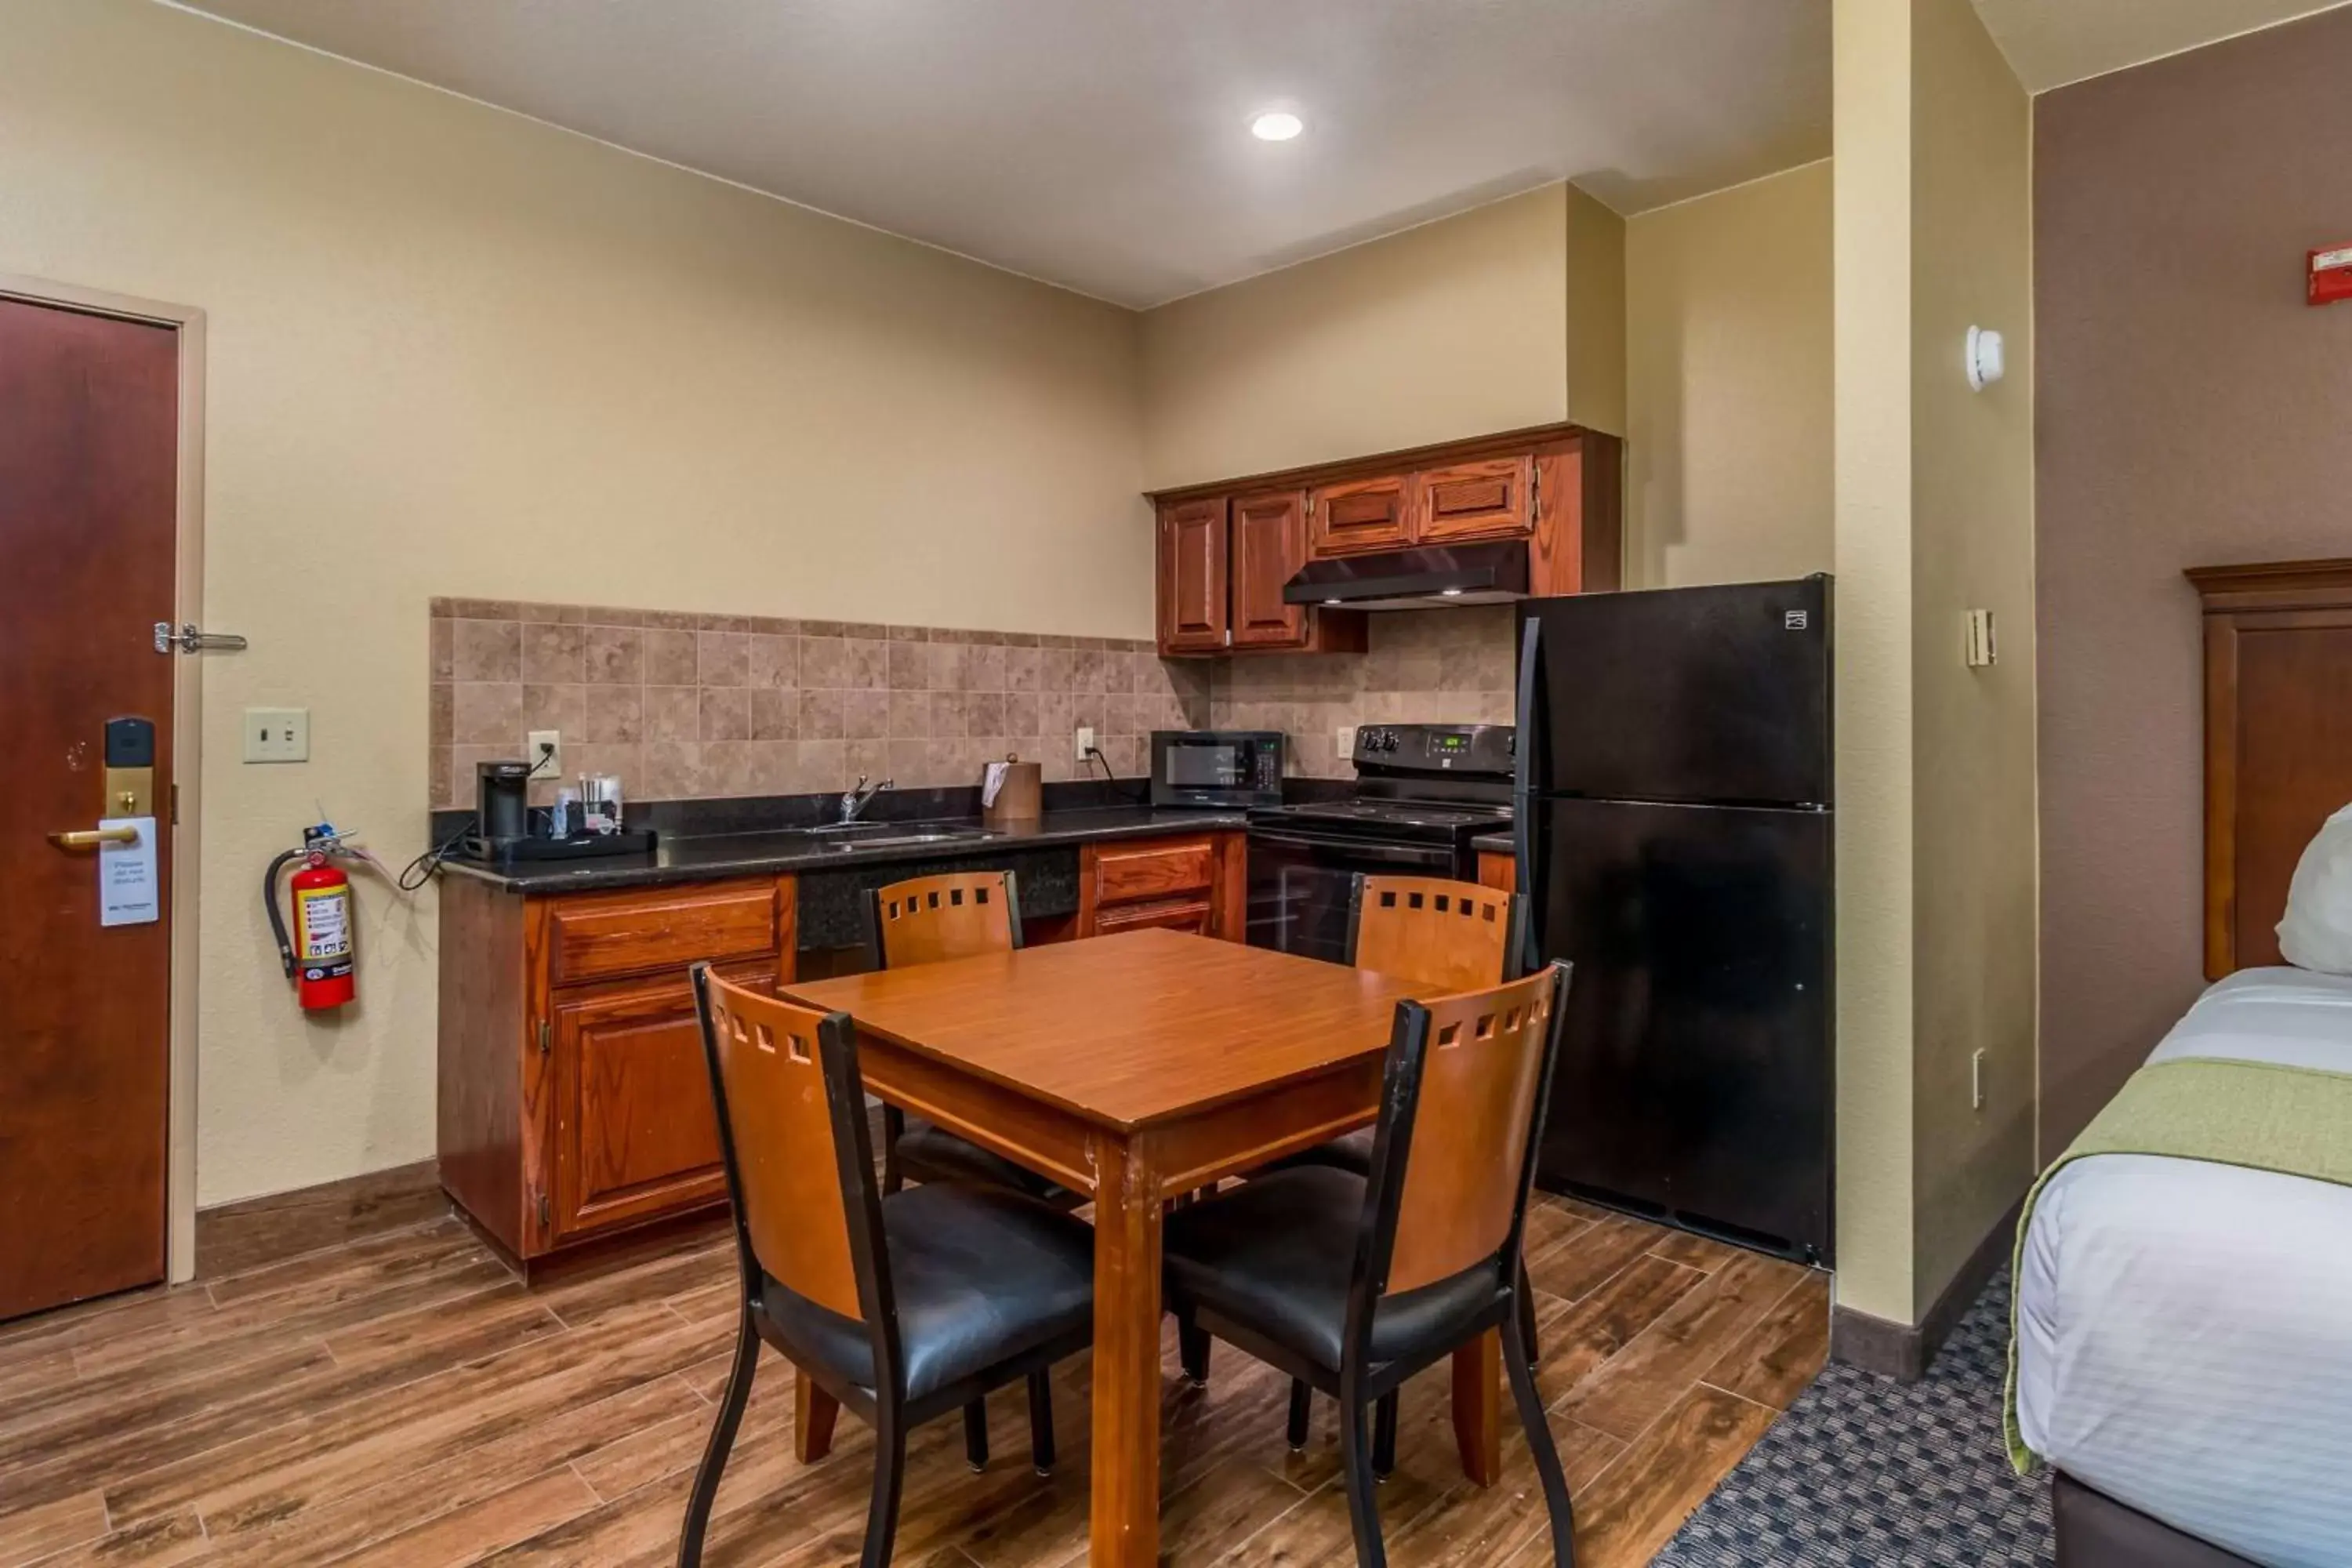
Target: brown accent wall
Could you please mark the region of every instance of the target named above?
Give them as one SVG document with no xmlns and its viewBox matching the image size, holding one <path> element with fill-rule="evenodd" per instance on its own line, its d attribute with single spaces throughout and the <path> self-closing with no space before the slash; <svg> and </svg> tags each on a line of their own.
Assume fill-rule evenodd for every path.
<svg viewBox="0 0 2352 1568">
<path fill-rule="evenodd" d="M 2179 573 L 2189 564 L 2341 555 L 2352 539 L 2352 303 L 2314 310 L 2302 303 L 2304 252 L 2352 235 L 2352 10 L 2340 10 L 2045 94 L 2036 100 L 2037 539 L 2042 875 L 2041 1153 L 2054 1156 L 2115 1090 L 2200 989 L 2200 704 L 2197 600 Z"/>
</svg>

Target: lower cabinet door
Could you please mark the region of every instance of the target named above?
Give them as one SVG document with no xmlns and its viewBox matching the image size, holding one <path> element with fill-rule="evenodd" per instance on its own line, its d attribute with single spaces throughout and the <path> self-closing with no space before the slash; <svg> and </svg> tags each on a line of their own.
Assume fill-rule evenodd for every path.
<svg viewBox="0 0 2352 1568">
<path fill-rule="evenodd" d="M 1169 929 L 1203 936 L 1214 935 L 1214 906 L 1203 899 L 1108 907 L 1097 910 L 1095 921 L 1095 935 L 1142 929 Z"/>
<path fill-rule="evenodd" d="M 558 1241 L 646 1221 L 724 1201 L 725 1188 L 713 1104 L 690 984 L 673 979 L 641 988 L 554 1002 L 551 1044 L 555 1095 L 553 1228 Z M 731 975 L 748 984 L 772 984 L 772 973 Z"/>
</svg>

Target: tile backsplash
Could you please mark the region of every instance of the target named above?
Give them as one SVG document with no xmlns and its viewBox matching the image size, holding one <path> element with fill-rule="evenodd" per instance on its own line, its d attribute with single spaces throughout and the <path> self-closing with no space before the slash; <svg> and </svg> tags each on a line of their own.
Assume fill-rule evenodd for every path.
<svg viewBox="0 0 2352 1568">
<path fill-rule="evenodd" d="M 1288 735 L 1288 771 L 1299 776 L 1344 779 L 1354 776 L 1347 756 L 1337 747 L 1337 729 L 1386 721 L 1509 723 L 1515 716 L 1514 613 L 1508 605 L 1370 614 L 1368 652 L 1359 655 L 1257 655 L 1223 659 L 1211 680 L 1211 723 L 1221 728 L 1282 730 Z"/>
<path fill-rule="evenodd" d="M 844 789 L 861 773 L 914 789 L 977 784 L 982 763 L 1013 752 L 1041 763 L 1049 782 L 1083 776 L 1071 744 L 1076 728 L 1088 725 L 1118 777 L 1143 776 L 1150 730 L 1205 726 L 1285 731 L 1293 774 L 1332 779 L 1353 776 L 1334 736 L 1339 727 L 1387 721 L 1511 721 L 1513 615 L 1507 605 L 1373 614 L 1364 655 L 1252 655 L 1216 660 L 1160 660 L 1149 642 L 449 598 L 432 600 L 429 771 L 433 808 L 471 806 L 477 762 L 522 756 L 528 731 L 561 731 L 566 779 L 586 773 L 619 774 L 628 799 L 650 800 L 816 793 Z M 534 799 L 551 799 L 557 780 L 535 785 Z"/>
<path fill-rule="evenodd" d="M 528 731 L 561 731 L 566 778 L 587 773 L 619 774 L 627 798 L 642 800 L 811 793 L 844 789 L 861 773 L 910 788 L 977 784 L 983 763 L 1013 753 L 1041 762 L 1047 781 L 1084 774 L 1073 753 L 1074 731 L 1087 725 L 1119 777 L 1142 775 L 1149 731 L 1208 722 L 1210 669 L 1160 659 L 1147 642 L 449 598 L 432 600 L 429 773 L 434 808 L 471 805 L 477 762 L 521 756 Z M 535 798 L 551 798 L 556 780 L 535 786 Z"/>
</svg>

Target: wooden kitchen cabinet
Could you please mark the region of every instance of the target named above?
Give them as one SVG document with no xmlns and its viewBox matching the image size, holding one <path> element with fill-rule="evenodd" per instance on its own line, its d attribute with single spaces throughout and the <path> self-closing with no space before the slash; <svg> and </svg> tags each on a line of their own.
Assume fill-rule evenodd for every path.
<svg viewBox="0 0 2352 1568">
<path fill-rule="evenodd" d="M 1179 653 L 1222 652 L 1231 643 L 1227 584 L 1228 551 L 1225 502 L 1223 497 L 1195 499 L 1161 507 L 1159 521 L 1157 597 L 1160 643 L 1163 650 Z"/>
<path fill-rule="evenodd" d="M 1621 584 L 1622 443 L 1614 437 L 1570 426 L 1558 426 L 1161 494 L 1159 502 L 1158 614 L 1160 652 L 1168 656 L 1285 651 L 1362 651 L 1367 645 L 1367 615 L 1358 610 L 1284 604 L 1282 587 L 1307 562 L 1415 547 L 1524 541 L 1528 552 L 1528 592 L 1536 597 L 1614 589 Z"/>
<path fill-rule="evenodd" d="M 1332 482 L 1317 487 L 1311 493 L 1310 549 L 1316 557 L 1402 548 L 1414 541 L 1414 476 L 1409 472 Z"/>
<path fill-rule="evenodd" d="M 1305 492 L 1295 489 L 1276 489 L 1239 495 L 1231 503 L 1230 542 L 1232 644 L 1237 647 L 1301 647 L 1308 640 L 1307 607 L 1285 602 L 1282 589 L 1307 559 Z"/>
<path fill-rule="evenodd" d="M 1476 459 L 1423 470 L 1416 477 L 1420 504 L 1415 518 L 1415 542 L 1438 544 L 1525 537 L 1533 531 L 1536 518 L 1530 499 L 1538 467 L 1533 454 L 1516 454 L 1498 458 Z"/>
<path fill-rule="evenodd" d="M 1231 831 L 1158 838 L 1117 840 L 1082 847 L 1077 933 L 1082 938 L 1145 928 L 1171 929 L 1237 942 L 1245 940 L 1246 859 L 1245 835 Z"/>
<path fill-rule="evenodd" d="M 551 896 L 524 896 L 467 876 L 441 881 L 438 1126 L 441 1180 L 446 1190 L 510 1257 L 525 1265 L 573 1245 L 642 1225 L 723 1205 L 726 1199 L 714 1114 L 687 968 L 709 958 L 731 979 L 768 987 L 792 976 L 795 880 L 789 877 L 739 878 L 717 882 Z"/>
</svg>

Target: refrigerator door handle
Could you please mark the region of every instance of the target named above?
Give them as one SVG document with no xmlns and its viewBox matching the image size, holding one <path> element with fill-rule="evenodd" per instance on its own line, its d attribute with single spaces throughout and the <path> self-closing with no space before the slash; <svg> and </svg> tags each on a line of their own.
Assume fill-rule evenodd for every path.
<svg viewBox="0 0 2352 1568">
<path fill-rule="evenodd" d="M 1540 620 L 1532 615 L 1522 621 L 1517 687 L 1514 756 L 1514 794 L 1523 800 L 1535 791 L 1535 758 L 1549 747 L 1548 729 L 1541 721 L 1548 706 L 1537 700 L 1541 683 Z"/>
</svg>

